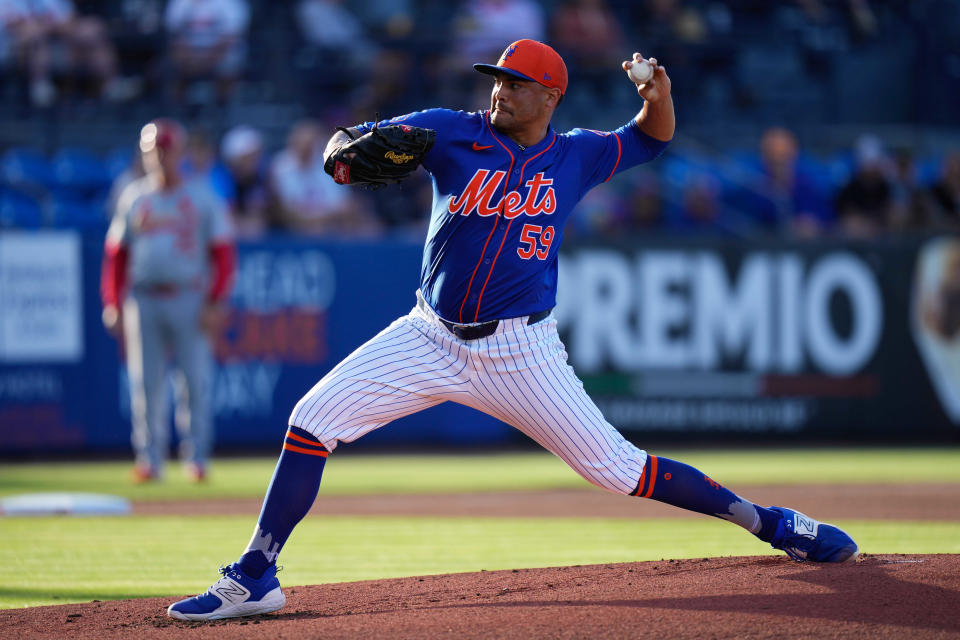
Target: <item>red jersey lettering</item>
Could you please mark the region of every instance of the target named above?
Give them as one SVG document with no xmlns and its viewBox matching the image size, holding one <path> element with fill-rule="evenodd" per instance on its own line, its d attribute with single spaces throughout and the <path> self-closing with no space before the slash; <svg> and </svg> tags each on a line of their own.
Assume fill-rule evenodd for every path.
<svg viewBox="0 0 960 640">
<path fill-rule="evenodd" d="M 497 214 L 499 203 L 495 206 L 491 206 L 491 201 L 498 187 L 507 173 L 499 169 L 488 179 L 491 171 L 484 169 L 477 170 L 459 197 L 451 197 L 448 204 L 448 211 L 453 214 L 460 213 L 465 216 L 476 210 L 479 215 L 484 217 Z"/>
<path fill-rule="evenodd" d="M 523 200 L 519 193 L 515 191 L 510 191 L 505 197 L 504 216 L 508 219 L 513 219 L 523 213 L 527 205 L 527 202 Z"/>
<path fill-rule="evenodd" d="M 545 178 L 543 172 L 539 172 L 524 184 L 529 188 L 525 197 L 516 191 L 511 191 L 495 204 L 491 202 L 507 172 L 497 171 L 491 175 L 490 171 L 482 169 L 475 173 L 460 196 L 456 197 L 451 196 L 448 202 L 448 212 L 468 215 L 476 210 L 479 216 L 492 216 L 502 209 L 504 217 L 509 220 L 524 214 L 531 217 L 543 214 L 549 215 L 555 212 L 557 204 L 555 191 L 552 186 L 553 179 Z"/>
<path fill-rule="evenodd" d="M 551 185 L 553 184 L 554 180 L 545 178 L 543 172 L 538 172 L 530 180 L 526 182 L 526 186 L 530 189 L 528 199 L 532 206 L 533 213 L 528 215 L 550 214 L 554 213 L 556 206 L 556 199 L 555 192 Z M 541 187 L 549 187 L 546 191 L 542 199 L 538 199 L 539 194 Z"/>
</svg>

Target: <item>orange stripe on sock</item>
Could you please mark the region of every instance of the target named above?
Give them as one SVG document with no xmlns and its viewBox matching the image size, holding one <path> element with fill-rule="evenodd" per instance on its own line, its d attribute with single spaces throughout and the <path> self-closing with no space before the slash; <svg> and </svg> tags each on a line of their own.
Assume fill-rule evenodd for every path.
<svg viewBox="0 0 960 640">
<path fill-rule="evenodd" d="M 286 433 L 286 437 L 297 441 L 303 443 L 308 444 L 314 446 L 322 447 L 323 445 L 319 442 L 308 439 L 298 435 L 288 430 Z"/>
<path fill-rule="evenodd" d="M 315 450 L 308 449 L 296 446 L 286 442 L 284 442 L 283 448 L 292 451 L 326 458 L 330 452 L 325 451 Z"/>
<path fill-rule="evenodd" d="M 649 469 L 650 475 L 649 485 L 646 492 L 641 496 L 648 499 L 652 494 L 655 486 L 657 475 L 657 465 L 658 461 L 656 456 L 649 455 L 650 463 Z"/>
</svg>

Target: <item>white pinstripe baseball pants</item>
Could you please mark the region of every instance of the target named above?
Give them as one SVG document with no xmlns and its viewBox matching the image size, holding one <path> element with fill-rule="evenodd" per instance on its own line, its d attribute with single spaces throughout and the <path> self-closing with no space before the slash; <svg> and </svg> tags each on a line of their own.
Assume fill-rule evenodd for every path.
<svg viewBox="0 0 960 640">
<path fill-rule="evenodd" d="M 351 442 L 389 422 L 449 400 L 480 410 L 517 428 L 563 460 L 589 482 L 615 493 L 630 494 L 637 487 L 648 454 L 628 442 L 601 414 L 570 367 L 552 315 L 529 327 L 524 317 L 501 321 L 494 335 L 466 342 L 449 333 L 426 304 L 398 320 L 348 356 L 324 377 L 295 405 L 288 424 L 310 431 L 331 452 L 339 441 Z"/>
</svg>

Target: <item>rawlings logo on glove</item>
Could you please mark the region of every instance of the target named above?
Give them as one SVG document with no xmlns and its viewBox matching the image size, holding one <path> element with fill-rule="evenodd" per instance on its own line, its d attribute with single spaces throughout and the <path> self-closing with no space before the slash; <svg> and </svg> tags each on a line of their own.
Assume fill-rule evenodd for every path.
<svg viewBox="0 0 960 640">
<path fill-rule="evenodd" d="M 399 154 L 393 151 L 389 151 L 383 156 L 386 158 L 392 160 L 396 164 L 401 164 L 405 163 L 414 158 L 414 155 L 404 154 Z"/>
<path fill-rule="evenodd" d="M 370 132 L 347 142 L 331 153 L 325 162 L 324 169 L 339 184 L 361 185 L 370 188 L 378 188 L 388 184 L 400 182 L 414 172 L 434 143 L 436 134 L 434 130 L 406 125 L 392 125 L 375 128 Z"/>
</svg>

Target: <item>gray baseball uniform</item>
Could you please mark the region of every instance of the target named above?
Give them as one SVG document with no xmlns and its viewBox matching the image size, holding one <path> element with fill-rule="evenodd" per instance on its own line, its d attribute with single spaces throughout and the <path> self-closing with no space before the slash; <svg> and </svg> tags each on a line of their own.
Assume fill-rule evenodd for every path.
<svg viewBox="0 0 960 640">
<path fill-rule="evenodd" d="M 129 291 L 123 306 L 125 343 L 131 391 L 132 441 L 138 463 L 160 472 L 163 468 L 169 444 L 168 407 L 165 382 L 168 358 L 172 356 L 179 370 L 175 386 L 177 407 L 176 424 L 181 440 L 181 459 L 203 466 L 209 456 L 213 437 L 210 398 L 212 379 L 212 353 L 208 338 L 200 327 L 199 316 L 204 304 L 210 275 L 209 246 L 232 241 L 232 230 L 226 205 L 203 181 L 190 181 L 170 190 L 161 190 L 148 175 L 130 185 L 122 192 L 106 241 L 129 249 Z"/>
</svg>

